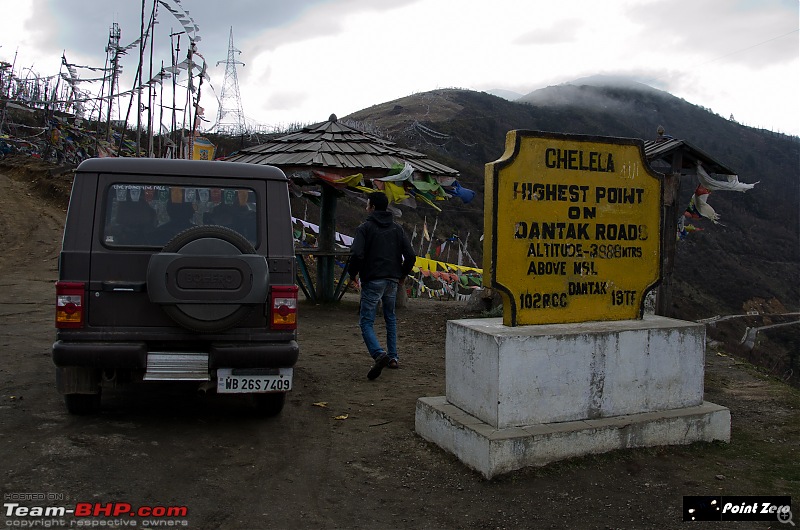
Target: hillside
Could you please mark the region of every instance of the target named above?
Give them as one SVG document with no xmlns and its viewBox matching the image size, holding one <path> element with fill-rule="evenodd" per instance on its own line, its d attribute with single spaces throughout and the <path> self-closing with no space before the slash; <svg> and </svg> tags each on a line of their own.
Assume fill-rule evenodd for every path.
<svg viewBox="0 0 800 530">
<path fill-rule="evenodd" d="M 691 319 L 718 313 L 739 312 L 748 300 L 776 298 L 788 308 L 797 308 L 800 301 L 800 240 L 797 209 L 800 192 L 800 139 L 745 127 L 671 95 L 647 86 L 598 86 L 589 84 L 549 87 L 524 96 L 525 103 L 510 102 L 489 94 L 460 90 L 440 90 L 410 96 L 359 111 L 347 117 L 385 131 L 394 141 L 425 153 L 461 171 L 463 185 L 482 191 L 484 165 L 502 155 L 507 130 L 526 129 L 647 139 L 655 138 L 657 126 L 664 126 L 668 134 L 687 141 L 737 171 L 742 182 L 761 182 L 748 193 L 714 192 L 709 202 L 722 217 L 719 226 L 703 219 L 694 223 L 702 229 L 678 244 L 676 275 L 678 287 L 675 312 Z M 440 218 L 448 230 L 482 232 L 481 195 L 469 206 L 454 202 Z M 683 177 L 680 202 L 686 205 L 698 182 L 691 177 Z M 418 209 L 430 219 L 435 212 Z"/>
<path fill-rule="evenodd" d="M 430 232 L 436 224 L 432 249 L 455 234 L 465 241 L 478 266 L 482 266 L 483 199 L 484 165 L 502 155 L 507 130 L 526 129 L 650 139 L 661 124 L 669 135 L 686 140 L 739 173 L 742 182 L 761 182 L 747 193 L 713 192 L 709 202 L 721 216 L 721 225 L 705 220 L 691 221 L 701 229 L 677 244 L 671 316 L 691 320 L 756 311 L 764 316 L 720 320 L 707 328 L 711 338 L 725 342 L 732 351 L 790 382 L 800 385 L 800 325 L 784 326 L 760 333 L 753 349 L 738 346 L 748 329 L 784 323 L 790 318 L 773 316 L 800 308 L 800 239 L 798 217 L 800 198 L 800 139 L 746 127 L 661 91 L 642 85 L 600 85 L 591 80 L 539 90 L 522 98 L 528 103 L 517 103 L 484 93 L 460 90 L 436 90 L 377 105 L 341 119 L 350 125 L 387 136 L 400 145 L 419 151 L 460 171 L 460 184 L 477 192 L 475 200 L 465 205 L 457 198 L 443 204 L 442 213 L 422 204 L 415 210 L 403 208 L 401 221 L 409 232 L 421 233 L 424 219 Z M 32 173 L 27 177 L 41 193 L 65 206 L 70 183 L 66 175 L 52 169 L 31 169 L 39 159 L 22 154 L 3 158 L 0 166 Z M 364 217 L 363 203 L 345 196 L 336 209 L 337 230 L 351 236 Z M 258 137 L 212 137 L 221 155 L 260 142 Z M 318 223 L 318 208 L 305 198 L 293 198 L 293 214 Z M 693 177 L 682 179 L 680 204 L 687 204 L 697 184 Z M 451 243 L 440 259 L 455 261 L 458 255 Z M 41 115 L 33 113 L 30 125 L 42 123 Z M 420 236 L 413 243 L 420 249 Z"/>
</svg>

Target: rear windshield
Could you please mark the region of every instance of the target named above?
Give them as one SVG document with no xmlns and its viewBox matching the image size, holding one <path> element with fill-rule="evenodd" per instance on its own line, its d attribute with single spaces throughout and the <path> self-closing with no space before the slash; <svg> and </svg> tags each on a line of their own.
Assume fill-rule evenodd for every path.
<svg viewBox="0 0 800 530">
<path fill-rule="evenodd" d="M 162 247 L 177 234 L 194 226 L 215 225 L 228 227 L 238 232 L 255 245 L 257 236 L 255 191 L 247 188 L 189 187 L 173 185 L 148 185 L 117 183 L 109 187 L 103 238 L 107 246 L 131 246 Z"/>
</svg>

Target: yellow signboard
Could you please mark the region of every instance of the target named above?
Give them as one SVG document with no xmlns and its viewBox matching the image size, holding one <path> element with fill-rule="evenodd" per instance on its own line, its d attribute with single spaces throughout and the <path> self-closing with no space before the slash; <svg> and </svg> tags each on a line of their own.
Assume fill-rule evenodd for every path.
<svg viewBox="0 0 800 530">
<path fill-rule="evenodd" d="M 204 137 L 198 137 L 194 139 L 192 158 L 194 160 L 214 160 L 215 152 L 215 145 L 211 141 Z"/>
<path fill-rule="evenodd" d="M 499 160 L 486 165 L 484 255 L 491 258 L 489 276 L 491 285 L 503 294 L 504 322 L 507 326 L 633 319 L 642 317 L 644 295 L 661 280 L 661 213 L 663 189 L 662 176 L 649 168 L 641 140 L 537 132 L 516 130 L 508 132 L 505 152 Z"/>
</svg>

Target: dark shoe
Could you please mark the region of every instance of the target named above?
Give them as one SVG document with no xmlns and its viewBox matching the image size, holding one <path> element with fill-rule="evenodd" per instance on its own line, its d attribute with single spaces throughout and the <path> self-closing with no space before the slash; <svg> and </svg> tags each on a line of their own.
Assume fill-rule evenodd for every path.
<svg viewBox="0 0 800 530">
<path fill-rule="evenodd" d="M 376 358 L 374 363 L 367 375 L 369 380 L 373 380 L 377 378 L 381 373 L 383 369 L 389 364 L 390 360 L 389 356 L 387 354 L 383 353 Z"/>
<path fill-rule="evenodd" d="M 387 368 L 392 369 L 398 369 L 399 367 L 399 361 L 396 359 L 390 359 L 389 364 L 388 362 Z"/>
</svg>

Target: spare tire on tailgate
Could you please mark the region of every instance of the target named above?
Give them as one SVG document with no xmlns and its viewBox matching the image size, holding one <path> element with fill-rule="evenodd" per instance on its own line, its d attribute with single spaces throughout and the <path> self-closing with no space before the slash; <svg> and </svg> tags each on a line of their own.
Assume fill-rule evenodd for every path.
<svg viewBox="0 0 800 530">
<path fill-rule="evenodd" d="M 248 316 L 254 307 L 266 303 L 268 293 L 268 265 L 265 257 L 257 254 L 251 243 L 239 233 L 221 226 L 197 226 L 179 233 L 163 247 L 162 252 L 151 256 L 147 273 L 147 291 L 152 302 L 162 305 L 163 309 L 176 323 L 190 330 L 204 332 L 218 332 L 231 328 Z"/>
</svg>

